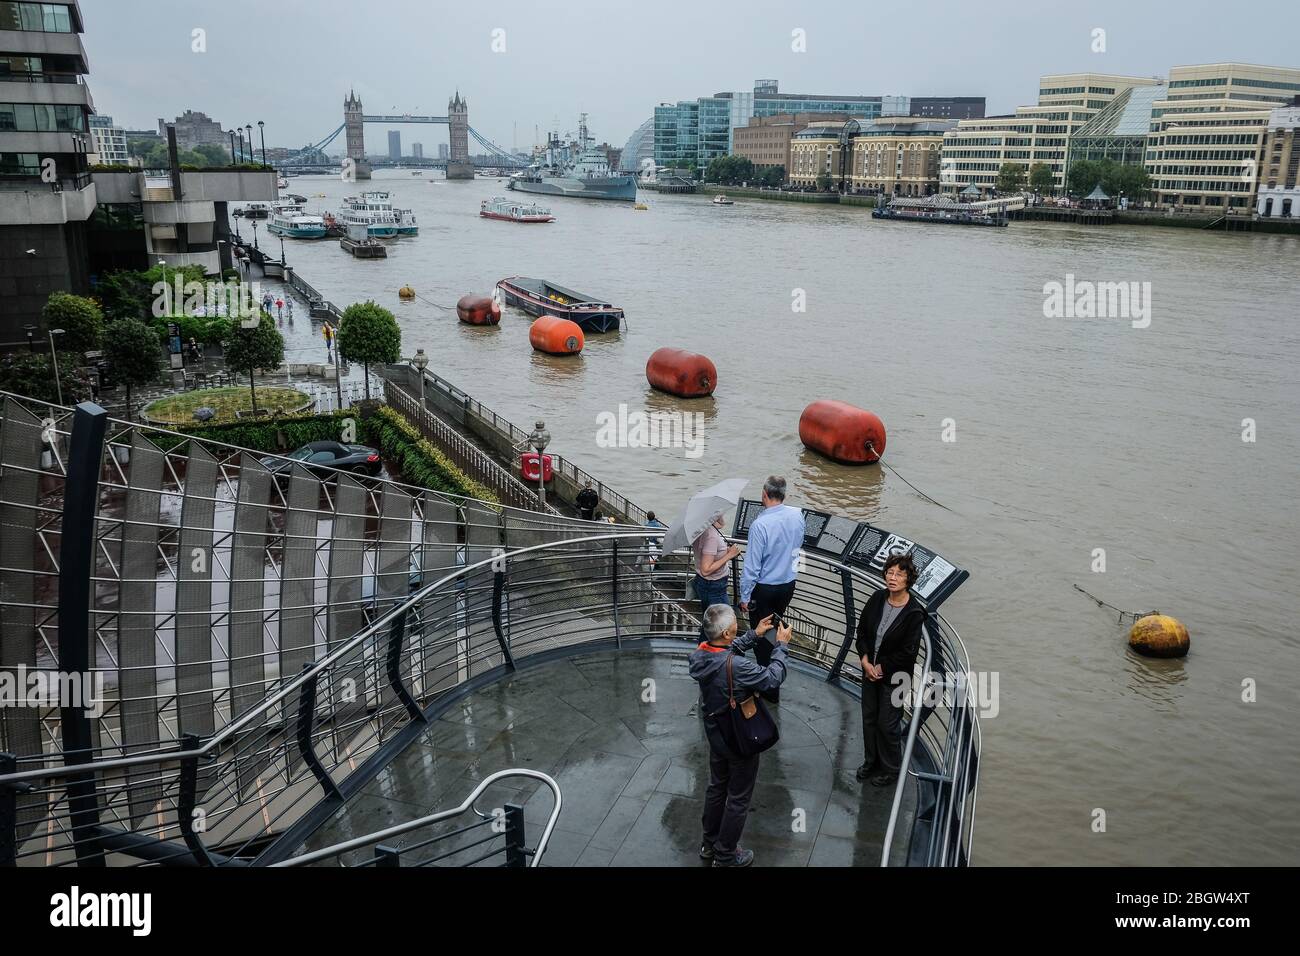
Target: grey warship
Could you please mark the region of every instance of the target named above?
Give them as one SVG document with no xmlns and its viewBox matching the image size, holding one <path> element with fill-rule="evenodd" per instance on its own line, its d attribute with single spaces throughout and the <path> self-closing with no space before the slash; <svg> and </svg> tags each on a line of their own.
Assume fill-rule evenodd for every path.
<svg viewBox="0 0 1300 956">
<path fill-rule="evenodd" d="M 513 190 L 554 196 L 625 201 L 636 201 L 636 180 L 634 175 L 620 175 L 610 169 L 605 154 L 595 146 L 588 132 L 585 112 L 580 119 L 578 141 L 571 146 L 563 146 L 554 133 L 549 137 L 544 157 L 510 179 L 508 187 Z"/>
</svg>

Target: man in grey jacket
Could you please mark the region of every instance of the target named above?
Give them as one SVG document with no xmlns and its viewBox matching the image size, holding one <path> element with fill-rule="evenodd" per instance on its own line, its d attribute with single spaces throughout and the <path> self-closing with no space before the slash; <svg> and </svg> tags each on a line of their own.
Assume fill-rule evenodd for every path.
<svg viewBox="0 0 1300 956">
<path fill-rule="evenodd" d="M 703 835 L 700 856 L 718 867 L 751 865 L 754 853 L 739 846 L 758 771 L 760 755 L 740 756 L 728 747 L 713 716 L 729 705 L 727 659 L 734 656 L 731 679 L 738 702 L 756 694 L 776 690 L 786 677 L 786 647 L 791 637 L 791 627 L 783 623 L 777 629 L 769 663 L 764 667 L 743 655 L 760 641 L 768 642 L 773 626 L 770 615 L 758 622 L 756 627 L 738 638 L 735 613 L 728 604 L 711 605 L 704 614 L 703 634 L 704 639 L 689 659 L 689 674 L 701 685 L 701 712 L 710 746 L 710 780 L 702 819 Z"/>
</svg>

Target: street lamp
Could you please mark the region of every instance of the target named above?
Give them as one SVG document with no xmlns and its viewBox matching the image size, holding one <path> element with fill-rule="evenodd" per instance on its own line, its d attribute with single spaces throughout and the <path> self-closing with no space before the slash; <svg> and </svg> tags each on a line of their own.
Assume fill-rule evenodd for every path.
<svg viewBox="0 0 1300 956">
<path fill-rule="evenodd" d="M 254 161 L 254 156 L 252 136 L 252 128 L 251 124 L 246 124 L 248 151 L 248 155 L 250 162 Z"/>
<path fill-rule="evenodd" d="M 236 157 L 235 144 L 235 134 L 233 130 L 230 131 L 231 149 L 231 165 L 237 165 L 238 161 Z"/>
<path fill-rule="evenodd" d="M 59 405 L 63 406 L 63 397 L 61 387 L 57 357 L 54 340 L 54 335 L 61 335 L 65 334 L 65 329 L 51 329 L 49 334 L 54 376 L 55 378 Z"/>
<path fill-rule="evenodd" d="M 252 222 L 254 234 L 254 241 L 253 245 L 256 250 L 260 251 L 257 240 L 257 221 L 253 220 Z"/>
<path fill-rule="evenodd" d="M 29 346 L 29 351 L 34 352 L 34 335 L 36 330 L 36 326 L 32 324 L 27 324 L 23 326 L 23 328 L 26 334 Z"/>
<path fill-rule="evenodd" d="M 264 121 L 259 121 L 258 124 L 262 156 L 262 162 L 263 166 L 266 166 L 266 153 L 264 131 Z"/>
<path fill-rule="evenodd" d="M 544 480 L 545 476 L 544 467 L 544 451 L 551 439 L 550 433 L 546 430 L 544 421 L 538 420 L 533 431 L 528 437 L 528 442 L 536 449 L 538 456 L 538 476 L 539 486 L 538 490 L 539 510 L 545 511 L 546 504 Z"/>
<path fill-rule="evenodd" d="M 243 134 L 243 129 L 237 129 L 239 148 L 239 158 L 238 162 L 242 164 L 244 159 L 245 153 Z"/>
<path fill-rule="evenodd" d="M 421 421 L 423 421 L 425 406 L 425 390 L 424 373 L 429 361 L 424 349 L 420 347 L 411 361 L 419 374 Z"/>
</svg>

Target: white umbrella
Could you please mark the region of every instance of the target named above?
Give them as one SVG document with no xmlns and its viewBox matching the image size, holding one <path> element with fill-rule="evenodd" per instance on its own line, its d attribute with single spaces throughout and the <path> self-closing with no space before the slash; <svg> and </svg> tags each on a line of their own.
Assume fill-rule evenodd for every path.
<svg viewBox="0 0 1300 956">
<path fill-rule="evenodd" d="M 735 506 L 739 499 L 741 492 L 748 482 L 742 478 L 730 478 L 694 495 L 688 502 L 682 516 L 678 518 L 664 535 L 662 547 L 665 554 L 689 547 L 707 528 L 717 514 Z"/>
</svg>

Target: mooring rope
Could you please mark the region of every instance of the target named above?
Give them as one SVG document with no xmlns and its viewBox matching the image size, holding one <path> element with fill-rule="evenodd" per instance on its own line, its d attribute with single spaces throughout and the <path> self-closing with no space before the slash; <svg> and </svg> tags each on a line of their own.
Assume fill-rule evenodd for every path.
<svg viewBox="0 0 1300 956">
<path fill-rule="evenodd" d="M 446 306 L 435 302 L 417 293 L 412 290 L 415 297 L 437 308 L 447 311 L 456 311 L 456 306 Z"/>
<path fill-rule="evenodd" d="M 920 496 L 941 508 L 945 510 L 952 511 L 952 510 L 924 492 L 908 480 L 884 460 L 883 455 L 879 455 L 878 460 L 879 464 L 888 469 Z M 875 452 L 874 443 L 867 441 L 866 446 L 870 452 Z"/>
<path fill-rule="evenodd" d="M 1161 613 L 1155 610 L 1149 611 L 1127 611 L 1098 598 L 1075 583 L 1073 587 L 1078 591 L 1093 600 L 1098 606 L 1111 609 L 1118 613 L 1117 624 L 1123 624 L 1126 617 L 1131 618 L 1135 622 L 1142 617 Z"/>
</svg>

